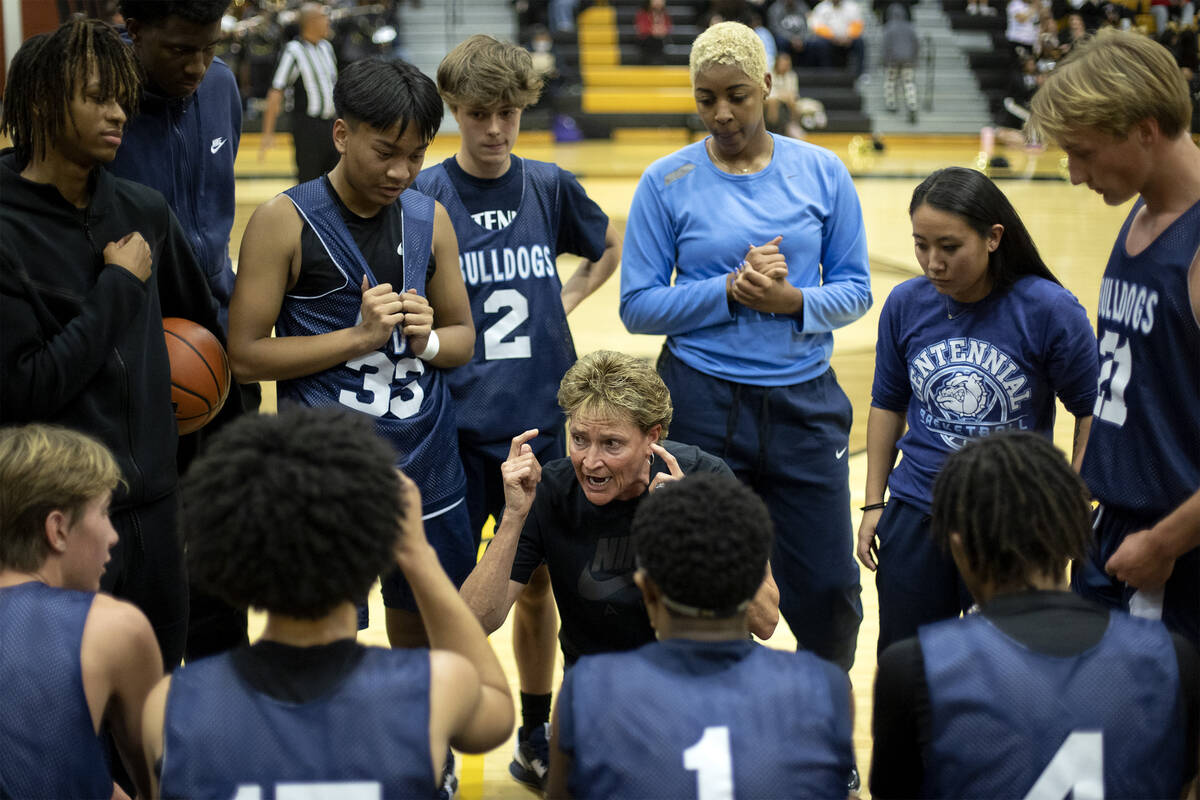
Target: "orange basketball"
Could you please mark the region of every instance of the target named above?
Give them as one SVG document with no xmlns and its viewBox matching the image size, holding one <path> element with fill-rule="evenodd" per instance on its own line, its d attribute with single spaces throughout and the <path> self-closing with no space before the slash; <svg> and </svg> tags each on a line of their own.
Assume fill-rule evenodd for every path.
<svg viewBox="0 0 1200 800">
<path fill-rule="evenodd" d="M 163 319 L 164 335 L 171 368 L 172 402 L 176 416 L 180 435 L 191 433 L 205 425 L 219 412 L 227 397 L 231 376 L 227 354 L 217 338 L 200 324 L 182 318 L 170 317 Z"/>
</svg>

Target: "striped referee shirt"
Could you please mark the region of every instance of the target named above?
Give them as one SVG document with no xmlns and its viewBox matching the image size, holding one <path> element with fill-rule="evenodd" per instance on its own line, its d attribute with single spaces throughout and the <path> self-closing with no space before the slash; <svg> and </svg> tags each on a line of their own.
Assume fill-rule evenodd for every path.
<svg viewBox="0 0 1200 800">
<path fill-rule="evenodd" d="M 272 81 L 272 88 L 282 91 L 296 81 L 297 77 L 302 77 L 301 88 L 305 96 L 304 112 L 309 118 L 332 119 L 336 116 L 333 98 L 333 91 L 337 76 L 337 68 L 333 48 L 326 39 L 314 44 L 297 37 L 286 44 Z M 296 97 L 296 109 L 301 108 L 302 98 Z"/>
</svg>

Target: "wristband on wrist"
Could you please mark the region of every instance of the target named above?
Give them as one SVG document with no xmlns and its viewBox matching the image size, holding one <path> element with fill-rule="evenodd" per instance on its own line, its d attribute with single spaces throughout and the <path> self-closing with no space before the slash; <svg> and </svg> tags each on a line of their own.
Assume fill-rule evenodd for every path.
<svg viewBox="0 0 1200 800">
<path fill-rule="evenodd" d="M 879 502 L 865 505 L 859 508 L 862 512 L 877 510 L 885 508 L 887 504 L 886 501 L 881 501 Z"/>
<path fill-rule="evenodd" d="M 437 356 L 440 348 L 440 340 L 436 330 L 430 332 L 425 348 L 422 352 L 416 354 L 419 359 L 426 361 L 430 361 Z"/>
</svg>

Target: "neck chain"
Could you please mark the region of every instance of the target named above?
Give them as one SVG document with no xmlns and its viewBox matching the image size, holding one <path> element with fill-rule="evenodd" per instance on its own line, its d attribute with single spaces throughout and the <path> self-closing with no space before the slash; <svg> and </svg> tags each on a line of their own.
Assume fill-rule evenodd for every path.
<svg viewBox="0 0 1200 800">
<path fill-rule="evenodd" d="M 733 174 L 746 174 L 752 171 L 755 159 L 751 159 L 751 166 L 743 168 L 736 167 L 722 159 L 718 154 L 715 146 L 710 138 L 706 144 L 706 150 L 712 159 L 727 172 Z M 771 140 L 771 148 L 767 155 L 767 164 L 773 155 L 774 143 L 773 137 Z"/>
<path fill-rule="evenodd" d="M 961 303 L 952 299 L 949 295 L 944 296 L 946 312 L 946 316 L 948 320 L 955 320 L 973 309 L 973 304 Z M 958 308 L 952 310 L 952 303 Z"/>
</svg>

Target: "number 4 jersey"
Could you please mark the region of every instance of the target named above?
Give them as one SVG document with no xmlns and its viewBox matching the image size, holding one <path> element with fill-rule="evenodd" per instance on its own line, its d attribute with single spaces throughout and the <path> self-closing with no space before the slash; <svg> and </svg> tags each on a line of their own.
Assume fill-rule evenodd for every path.
<svg viewBox="0 0 1200 800">
<path fill-rule="evenodd" d="M 1139 200 L 1128 216 L 1113 249 L 1102 282 L 1097 321 L 1100 362 L 1099 392 L 1081 474 L 1094 495 L 1106 506 L 1119 508 L 1146 518 L 1159 519 L 1200 488 L 1200 326 L 1193 313 L 1188 294 L 1188 270 L 1200 247 L 1200 202 L 1188 209 L 1137 256 L 1127 255 L 1126 244 L 1130 227 L 1143 202 Z"/>
<path fill-rule="evenodd" d="M 389 282 L 397 292 L 412 289 L 426 297 L 435 204 L 433 199 L 410 189 L 402 193 L 400 200 L 367 220 L 356 216 L 343 205 L 326 176 L 294 187 L 286 192 L 305 221 L 301 237 L 302 259 L 298 283 L 284 296 L 276 327 L 276 336 L 316 335 L 355 326 L 361 319 L 361 281 L 365 274 L 371 286 Z M 393 444 L 398 454 L 397 464 L 419 487 L 427 517 L 459 502 L 466 484 L 458 454 L 453 406 L 442 372 L 416 357 L 398 328 L 381 347 L 332 368 L 302 378 L 278 382 L 279 401 L 352 410 L 374 418 L 378 434 Z"/>
<path fill-rule="evenodd" d="M 556 403 L 557 384 L 576 356 L 561 297 L 562 286 L 555 266 L 558 253 L 573 252 L 595 261 L 603 252 L 608 219 L 570 175 L 553 164 L 512 157 L 508 173 L 495 180 L 478 179 L 462 171 L 453 157 L 422 172 L 414 185 L 446 206 L 457 235 L 462 275 L 469 295 L 477 336 L 473 360 L 448 375 L 463 443 L 482 448 L 500 460 L 507 456 L 511 437 L 533 427 L 550 434 L 562 424 L 562 414 Z"/>
</svg>

